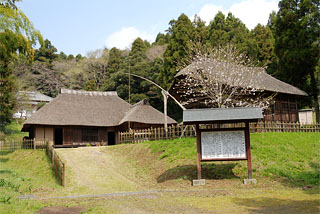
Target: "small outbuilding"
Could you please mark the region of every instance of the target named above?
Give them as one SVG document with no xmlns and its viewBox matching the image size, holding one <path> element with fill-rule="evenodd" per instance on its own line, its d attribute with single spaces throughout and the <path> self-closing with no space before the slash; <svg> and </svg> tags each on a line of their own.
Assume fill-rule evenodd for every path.
<svg viewBox="0 0 320 214">
<path fill-rule="evenodd" d="M 299 112 L 299 122 L 304 125 L 308 125 L 313 124 L 313 113 L 312 109 L 300 109 Z"/>
<path fill-rule="evenodd" d="M 55 147 L 71 147 L 85 145 L 89 144 L 94 145 L 100 144 L 105 145 L 113 145 L 119 143 L 119 132 L 128 130 L 129 127 L 135 129 L 157 127 L 163 126 L 165 121 L 164 114 L 154 108 L 146 101 L 142 101 L 133 106 L 128 103 L 119 97 L 116 92 L 93 92 L 62 89 L 60 94 L 48 104 L 43 107 L 28 119 L 21 130 L 29 133 L 29 137 L 33 139 L 40 140 L 45 139 L 52 142 Z M 176 121 L 167 116 L 168 125 L 176 124 Z"/>
<path fill-rule="evenodd" d="M 13 117 L 18 119 L 23 118 L 29 118 L 33 114 L 42 106 L 39 105 L 43 105 L 48 103 L 52 101 L 53 98 L 52 98 L 37 91 L 19 91 L 17 94 L 17 98 L 20 102 L 19 103 L 19 107 L 17 111 L 13 116 Z"/>
</svg>

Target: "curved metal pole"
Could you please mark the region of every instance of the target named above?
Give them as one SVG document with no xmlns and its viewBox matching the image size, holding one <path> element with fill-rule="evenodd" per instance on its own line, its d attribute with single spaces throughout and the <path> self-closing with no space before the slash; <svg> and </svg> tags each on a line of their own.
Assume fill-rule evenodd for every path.
<svg viewBox="0 0 320 214">
<path fill-rule="evenodd" d="M 140 78 L 149 82 L 153 84 L 162 90 L 162 92 L 171 97 L 183 110 L 186 110 L 186 108 L 173 97 L 170 93 L 154 82 L 144 77 L 134 74 L 128 73 L 124 73 L 126 74 Z"/>
</svg>

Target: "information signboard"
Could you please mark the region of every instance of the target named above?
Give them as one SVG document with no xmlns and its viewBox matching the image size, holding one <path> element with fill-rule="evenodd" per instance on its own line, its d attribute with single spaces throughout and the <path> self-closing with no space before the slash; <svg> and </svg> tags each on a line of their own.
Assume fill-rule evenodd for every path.
<svg viewBox="0 0 320 214">
<path fill-rule="evenodd" d="M 245 130 L 240 130 L 232 131 L 205 131 L 201 132 L 201 150 L 202 160 L 219 159 L 246 159 L 245 134 Z"/>
</svg>

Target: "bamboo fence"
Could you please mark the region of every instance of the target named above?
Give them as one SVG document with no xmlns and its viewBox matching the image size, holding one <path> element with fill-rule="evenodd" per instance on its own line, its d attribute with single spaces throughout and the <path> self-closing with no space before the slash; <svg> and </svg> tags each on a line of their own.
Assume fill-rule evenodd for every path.
<svg viewBox="0 0 320 214">
<path fill-rule="evenodd" d="M 46 148 L 46 144 L 47 144 L 46 140 L 25 139 L 21 140 L 7 139 L 9 140 L 6 140 L 0 141 L 0 151 L 11 151 L 23 149 L 30 149 L 45 150 Z"/>
<path fill-rule="evenodd" d="M 196 137 L 195 127 L 191 125 L 177 125 L 168 127 L 168 132 L 166 133 L 164 127 L 158 128 L 153 128 L 138 130 L 132 130 L 125 132 L 120 132 L 119 136 L 120 140 L 120 143 L 137 143 L 147 141 L 157 140 L 172 139 L 184 137 Z M 299 123 L 277 122 L 265 122 L 261 121 L 263 122 L 250 123 L 250 133 L 273 132 L 320 132 L 320 124 L 308 125 L 304 125 Z M 244 127 L 244 123 L 238 123 L 234 124 L 216 124 L 200 125 L 200 129 L 207 128 L 205 129 L 220 128 L 233 128 Z"/>
</svg>

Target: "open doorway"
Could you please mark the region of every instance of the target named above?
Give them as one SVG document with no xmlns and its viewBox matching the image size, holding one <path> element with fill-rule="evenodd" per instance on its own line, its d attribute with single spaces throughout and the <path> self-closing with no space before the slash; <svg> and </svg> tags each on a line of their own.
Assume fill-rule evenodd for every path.
<svg viewBox="0 0 320 214">
<path fill-rule="evenodd" d="M 115 145 L 115 132 L 108 132 L 108 145 Z"/>
<path fill-rule="evenodd" d="M 63 129 L 61 128 L 55 128 L 54 131 L 54 145 L 63 145 Z"/>
</svg>

